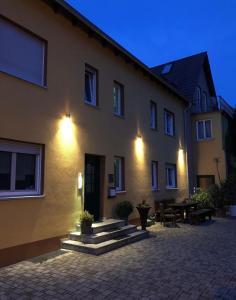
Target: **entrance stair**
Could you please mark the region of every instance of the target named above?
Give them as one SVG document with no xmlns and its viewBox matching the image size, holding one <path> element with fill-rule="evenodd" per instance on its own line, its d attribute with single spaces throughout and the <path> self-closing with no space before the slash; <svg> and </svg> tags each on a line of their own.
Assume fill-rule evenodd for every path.
<svg viewBox="0 0 236 300">
<path fill-rule="evenodd" d="M 80 226 L 78 223 L 76 226 L 76 231 L 69 234 L 69 238 L 62 240 L 62 248 L 64 249 L 82 252 L 94 255 L 99 255 L 129 244 L 143 239 L 148 237 L 148 231 L 138 230 L 136 225 L 125 225 L 125 221 L 121 220 L 113 219 L 108 219 L 101 222 L 95 222 L 92 226 L 93 230 L 93 234 L 89 235 L 81 235 L 80 230 Z"/>
</svg>

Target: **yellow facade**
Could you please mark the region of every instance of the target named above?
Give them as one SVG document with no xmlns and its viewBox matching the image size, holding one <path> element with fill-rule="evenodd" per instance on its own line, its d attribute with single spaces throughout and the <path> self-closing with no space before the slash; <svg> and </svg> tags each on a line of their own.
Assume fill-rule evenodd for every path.
<svg viewBox="0 0 236 300">
<path fill-rule="evenodd" d="M 215 112 L 205 113 L 201 113 L 192 115 L 192 134 L 193 156 L 193 160 L 194 172 L 195 176 L 204 176 L 213 175 L 215 178 L 215 183 L 219 184 L 220 182 L 225 180 L 227 175 L 226 159 L 224 147 L 223 143 L 224 139 L 222 127 L 222 114 L 219 110 Z M 212 138 L 205 140 L 197 141 L 196 124 L 198 120 L 211 120 L 212 128 Z"/>
<path fill-rule="evenodd" d="M 128 200 L 135 204 L 146 198 L 153 207 L 155 199 L 174 198 L 181 200 L 188 196 L 188 191 L 184 134 L 184 117 L 185 103 L 173 94 L 116 55 L 109 49 L 104 47 L 60 14 L 55 14 L 51 8 L 41 1 L 23 0 L 19 1 L 9 0 L 1 0 L 0 9 L 2 15 L 45 39 L 48 43 L 47 60 L 47 87 L 43 88 L 6 74 L 0 73 L 1 106 L 0 115 L 0 138 L 41 144 L 45 146 L 44 177 L 44 191 L 42 196 L 13 199 L 0 199 L 0 249 L 6 248 L 64 235 L 73 230 L 83 205 L 83 191 L 78 190 L 78 173 L 84 174 L 85 153 L 102 156 L 104 170 L 101 182 L 102 218 L 113 217 L 114 206 L 120 201 Z M 84 75 L 86 62 L 97 69 L 99 78 L 99 107 L 93 107 L 84 103 Z M 125 157 L 125 192 L 119 194 L 113 199 L 108 198 L 108 174 L 114 173 L 114 155 Z M 125 118 L 119 118 L 113 115 L 112 97 L 113 79 L 124 84 L 125 94 Z M 177 164 L 178 189 L 166 190 L 166 178 L 165 163 Z M 164 108 L 175 113 L 176 136 L 172 137 L 164 135 Z M 151 160 L 158 161 L 159 191 L 151 192 Z M 150 122 L 149 103 L 151 99 L 157 103 L 158 118 L 157 131 L 150 130 Z M 137 218 L 136 210 L 130 218 Z M 71 118 L 65 118 L 68 113 Z"/>
</svg>

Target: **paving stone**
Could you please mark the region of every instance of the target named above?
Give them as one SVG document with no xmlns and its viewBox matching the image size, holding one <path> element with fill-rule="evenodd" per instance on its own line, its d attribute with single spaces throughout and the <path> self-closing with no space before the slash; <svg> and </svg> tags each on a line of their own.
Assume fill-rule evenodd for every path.
<svg viewBox="0 0 236 300">
<path fill-rule="evenodd" d="M 236 299 L 236 219 L 215 219 L 212 223 L 208 222 L 199 226 L 193 226 L 186 224 L 180 224 L 178 228 L 164 228 L 159 225 L 152 226 L 150 230 L 151 236 L 150 238 L 96 257 L 81 253 L 73 252 L 53 253 L 43 257 L 26 261 L 0 269 L 0 300 L 57 299 L 136 299 L 178 299 L 183 300 Z"/>
</svg>

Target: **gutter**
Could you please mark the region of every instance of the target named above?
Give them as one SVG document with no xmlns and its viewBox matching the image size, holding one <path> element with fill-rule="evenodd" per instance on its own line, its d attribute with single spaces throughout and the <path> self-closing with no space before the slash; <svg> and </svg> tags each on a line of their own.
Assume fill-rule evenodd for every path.
<svg viewBox="0 0 236 300">
<path fill-rule="evenodd" d="M 148 77 L 152 80 L 154 80 L 164 88 L 165 88 L 176 96 L 186 104 L 184 105 L 188 105 L 189 101 L 176 89 L 172 86 L 166 82 L 160 77 L 152 72 L 151 69 L 134 56 L 123 47 L 96 26 L 71 6 L 63 0 L 40 0 L 48 5 L 53 9 L 55 13 L 60 13 L 70 20 L 73 26 L 78 26 L 87 33 L 90 38 L 95 38 L 101 43 L 103 47 L 109 47 L 113 51 L 116 56 L 120 56 L 124 59 L 126 63 L 132 64 L 137 70 L 139 69 L 143 74 L 143 75 Z"/>
</svg>

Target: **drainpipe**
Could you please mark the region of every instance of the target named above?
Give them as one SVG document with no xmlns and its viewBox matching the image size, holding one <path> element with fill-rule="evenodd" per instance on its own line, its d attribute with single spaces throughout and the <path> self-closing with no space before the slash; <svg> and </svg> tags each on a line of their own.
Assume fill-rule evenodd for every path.
<svg viewBox="0 0 236 300">
<path fill-rule="evenodd" d="M 189 199 L 191 194 L 191 189 L 190 182 L 192 182 L 189 177 L 190 176 L 189 167 L 189 161 L 190 143 L 190 137 L 189 130 L 191 130 L 191 119 L 190 115 L 191 105 L 191 101 L 188 106 L 184 109 L 184 136 L 186 148 L 186 174 L 188 189 L 188 193 Z"/>
</svg>

